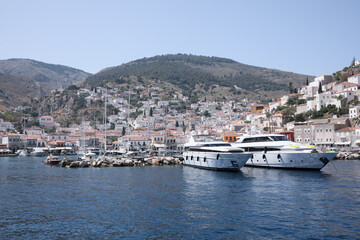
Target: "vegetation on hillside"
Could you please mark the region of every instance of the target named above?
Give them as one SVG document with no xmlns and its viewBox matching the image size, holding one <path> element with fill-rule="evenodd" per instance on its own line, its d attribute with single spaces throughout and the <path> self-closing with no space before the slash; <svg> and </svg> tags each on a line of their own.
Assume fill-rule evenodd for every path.
<svg viewBox="0 0 360 240">
<path fill-rule="evenodd" d="M 348 77 L 350 77 L 357 74 L 360 74 L 360 65 L 356 66 L 355 65 L 355 58 L 353 58 L 349 66 L 348 67 L 344 67 L 343 70 L 333 73 L 333 77 L 334 81 L 338 81 L 342 82 L 347 81 Z"/>
<path fill-rule="evenodd" d="M 285 91 L 289 88 L 287 84 L 271 80 L 282 78 L 283 71 L 271 70 L 272 74 L 264 76 L 260 74 L 256 73 L 260 68 L 249 66 L 241 64 L 229 59 L 214 57 L 209 57 L 180 54 L 170 55 L 158 56 L 150 58 L 145 58 L 115 67 L 109 68 L 87 78 L 84 84 L 91 85 L 100 85 L 105 83 L 103 82 L 120 81 L 123 77 L 134 76 L 143 77 L 153 79 L 159 82 L 168 82 L 182 89 L 184 93 L 189 95 L 196 85 L 203 84 L 206 92 L 213 86 L 217 85 L 227 87 L 232 87 L 235 85 L 240 88 L 250 91 Z M 246 66 L 246 72 L 242 67 Z"/>
</svg>

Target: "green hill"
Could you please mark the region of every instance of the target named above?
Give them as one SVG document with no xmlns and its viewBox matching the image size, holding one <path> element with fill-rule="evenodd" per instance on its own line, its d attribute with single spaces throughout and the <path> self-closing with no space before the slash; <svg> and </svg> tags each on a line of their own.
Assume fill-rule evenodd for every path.
<svg viewBox="0 0 360 240">
<path fill-rule="evenodd" d="M 239 63 L 230 59 L 215 57 L 198 56 L 182 54 L 164 55 L 141 59 L 117 66 L 105 69 L 94 75 L 88 77 L 84 84 L 91 85 L 101 85 L 110 82 L 116 82 L 125 77 L 134 76 L 162 81 L 169 83 L 183 90 L 185 94 L 190 92 L 200 85 L 206 91 L 213 85 L 218 85 L 224 87 L 237 87 L 247 91 L 263 91 L 267 92 L 276 91 L 280 94 L 288 91 L 290 81 L 294 87 L 302 85 L 306 82 L 306 78 L 310 76 L 252 66 Z"/>
</svg>

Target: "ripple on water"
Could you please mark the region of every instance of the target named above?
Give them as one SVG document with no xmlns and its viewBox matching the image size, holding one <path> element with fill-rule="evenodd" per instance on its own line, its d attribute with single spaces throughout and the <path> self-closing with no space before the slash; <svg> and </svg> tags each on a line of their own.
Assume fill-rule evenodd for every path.
<svg viewBox="0 0 360 240">
<path fill-rule="evenodd" d="M 90 239 L 141 238 L 167 239 L 171 238 L 234 239 L 350 239 L 359 238 L 360 221 L 360 161 L 337 161 L 320 172 L 290 171 L 269 169 L 243 168 L 240 173 L 215 172 L 179 166 L 87 169 L 70 169 L 41 165 L 42 158 L 0 158 L 0 231 L 3 239 L 47 239 L 60 238 Z"/>
</svg>

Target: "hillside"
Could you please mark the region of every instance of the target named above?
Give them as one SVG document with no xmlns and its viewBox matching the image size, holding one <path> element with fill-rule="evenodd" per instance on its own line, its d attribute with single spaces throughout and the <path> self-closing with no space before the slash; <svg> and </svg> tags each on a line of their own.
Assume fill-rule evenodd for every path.
<svg viewBox="0 0 360 240">
<path fill-rule="evenodd" d="M 230 88 L 236 85 L 237 89 L 241 88 L 244 92 L 254 92 L 262 96 L 264 92 L 270 97 L 276 97 L 288 92 L 290 81 L 296 87 L 302 85 L 306 82 L 306 78 L 312 78 L 312 76 L 297 74 L 273 69 L 269 69 L 242 64 L 230 59 L 215 57 L 209 57 L 180 54 L 174 55 L 166 55 L 140 59 L 118 66 L 105 69 L 94 75 L 88 77 L 84 84 L 87 85 L 101 85 L 111 82 L 116 82 L 125 77 L 134 76 L 156 80 L 159 82 L 167 82 L 183 90 L 185 94 L 190 95 L 194 91 L 202 91 L 205 95 L 209 93 L 209 89 L 217 86 Z"/>
<path fill-rule="evenodd" d="M 7 60 L 0 60 L 0 72 L 10 75 L 21 77 L 25 79 L 32 80 L 43 83 L 53 83 L 57 85 L 62 87 L 66 87 L 70 85 L 79 83 L 86 79 L 90 74 L 83 71 L 62 65 L 50 64 L 28 59 L 11 59 Z"/>
<path fill-rule="evenodd" d="M 0 73 L 0 111 L 8 108 L 12 106 L 17 106 L 24 102 L 29 102 L 33 98 L 40 95 L 39 91 L 40 89 L 37 84 L 33 81 L 25 80 L 19 77 L 8 75 Z"/>
<path fill-rule="evenodd" d="M 347 81 L 348 77 L 354 76 L 355 75 L 360 74 L 360 65 L 355 66 L 354 64 L 353 64 L 348 67 L 344 67 L 343 70 L 333 73 L 334 80 L 337 81 L 344 82 L 342 81 Z"/>
<path fill-rule="evenodd" d="M 8 108 L 11 106 L 17 106 L 24 100 L 28 101 L 28 99 L 47 95 L 52 90 L 66 87 L 73 84 L 78 84 L 84 81 L 90 74 L 80 70 L 65 66 L 45 63 L 28 59 L 11 59 L 7 60 L 0 60 L 0 71 L 1 75 L 0 82 L 0 97 L 3 101 L 0 102 L 2 108 Z M 11 101 L 6 97 L 11 97 Z"/>
</svg>

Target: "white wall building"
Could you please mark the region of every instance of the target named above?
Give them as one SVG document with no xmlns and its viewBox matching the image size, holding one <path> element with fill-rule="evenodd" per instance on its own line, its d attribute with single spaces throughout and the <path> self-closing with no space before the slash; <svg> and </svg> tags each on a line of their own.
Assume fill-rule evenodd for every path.
<svg viewBox="0 0 360 240">
<path fill-rule="evenodd" d="M 356 74 L 358 75 L 353 75 L 355 76 L 348 77 L 347 81 L 351 83 L 360 84 L 360 74 Z"/>
<path fill-rule="evenodd" d="M 356 106 L 349 109 L 349 117 L 351 118 L 355 118 L 359 116 L 360 114 L 360 106 Z"/>
<path fill-rule="evenodd" d="M 14 128 L 13 124 L 10 122 L 1 122 L 0 125 L 0 131 L 2 131 L 13 130 Z"/>
<path fill-rule="evenodd" d="M 48 128 L 54 127 L 54 121 L 53 117 L 49 116 L 43 116 L 39 118 L 39 124 L 40 126 L 44 126 Z"/>
<path fill-rule="evenodd" d="M 330 91 L 322 93 L 316 95 L 315 101 L 316 103 L 316 109 L 318 112 L 321 108 L 322 107 L 328 106 L 330 104 L 335 104 L 336 100 L 334 97 L 335 95 L 333 91 Z"/>
</svg>

